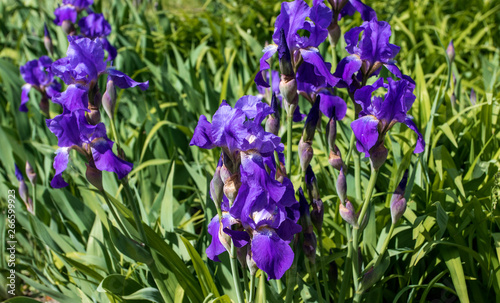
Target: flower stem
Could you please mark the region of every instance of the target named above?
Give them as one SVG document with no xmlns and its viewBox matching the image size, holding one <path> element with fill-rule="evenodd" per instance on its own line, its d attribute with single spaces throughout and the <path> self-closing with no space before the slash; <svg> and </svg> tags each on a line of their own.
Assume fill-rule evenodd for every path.
<svg viewBox="0 0 500 303">
<path fill-rule="evenodd" d="M 297 254 L 298 250 L 298 242 L 300 233 L 296 233 L 294 237 L 293 251 L 295 252 L 293 262 L 291 267 L 287 272 L 287 282 L 286 301 L 284 302 L 288 303 L 292 302 L 294 295 L 295 281 L 297 273 L 297 264 L 298 258 Z"/>
<path fill-rule="evenodd" d="M 323 303 L 323 299 L 319 282 L 316 271 L 316 264 L 312 262 L 310 262 L 306 257 L 306 266 L 315 283 L 315 285 L 319 303 Z"/>
<path fill-rule="evenodd" d="M 288 108 L 287 115 L 287 140 L 286 161 L 286 172 L 290 178 L 291 175 L 292 153 L 292 135 L 293 117 L 293 113 L 295 109 L 295 105 L 289 105 L 290 107 Z"/>
<path fill-rule="evenodd" d="M 244 303 L 243 297 L 240 280 L 239 277 L 238 267 L 236 255 L 236 248 L 232 242 L 231 244 L 231 248 L 230 261 L 233 280 L 234 285 L 237 297 L 237 302 L 240 303 Z"/>
<path fill-rule="evenodd" d="M 329 299 L 330 295 L 329 290 L 329 285 L 326 266 L 324 258 L 324 252 L 322 238 L 322 232 L 318 232 L 319 241 L 320 259 L 321 269 L 323 281 L 323 285 L 325 292 L 325 299 L 326 303 L 329 303 Z"/>
<path fill-rule="evenodd" d="M 255 295 L 255 274 L 250 276 L 250 289 L 248 303 L 253 303 Z M 262 272 L 261 274 L 263 274 Z"/>
<path fill-rule="evenodd" d="M 342 282 L 339 295 L 339 303 L 343 303 L 345 300 L 349 284 L 348 284 L 351 278 L 352 272 L 352 257 L 353 253 L 351 229 L 349 225 L 347 224 L 346 224 L 347 246 L 348 251 L 344 267 L 344 273 L 342 278 Z"/>
<path fill-rule="evenodd" d="M 377 260 L 374 267 L 377 267 L 381 262 L 390 241 L 395 228 L 395 224 L 391 224 L 391 226 L 388 234 L 387 235 L 386 239 L 385 239 L 381 249 Z"/>
</svg>

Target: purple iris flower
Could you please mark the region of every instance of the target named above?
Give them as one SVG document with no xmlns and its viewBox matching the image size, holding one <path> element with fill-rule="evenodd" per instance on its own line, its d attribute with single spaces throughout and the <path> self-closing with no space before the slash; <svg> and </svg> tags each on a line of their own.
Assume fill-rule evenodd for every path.
<svg viewBox="0 0 500 303">
<path fill-rule="evenodd" d="M 55 17 L 54 24 L 59 25 L 57 26 L 62 26 L 64 21 L 69 20 L 67 21 L 71 21 L 71 23 L 75 23 L 77 18 L 77 14 L 78 14 L 77 10 L 74 6 L 70 5 L 64 5 L 59 7 L 54 11 Z"/>
<path fill-rule="evenodd" d="M 370 7 L 359 0 L 328 0 L 335 14 L 338 14 L 338 20 L 347 15 L 352 16 L 356 11 L 360 13 L 362 20 L 367 21 L 376 20 L 377 18 L 376 12 Z"/>
<path fill-rule="evenodd" d="M 63 0 L 63 4 L 73 6 L 79 10 L 79 11 L 87 8 L 93 4 L 94 0 Z"/>
<path fill-rule="evenodd" d="M 62 173 L 67 167 L 69 159 L 69 150 L 75 149 L 85 155 L 88 159 L 94 163 L 97 169 L 116 173 L 120 179 L 126 176 L 132 169 L 132 164 L 123 160 L 115 155 L 112 151 L 113 143 L 106 135 L 106 130 L 104 124 L 100 123 L 95 125 L 90 125 L 87 120 L 84 109 L 78 109 L 71 112 L 57 116 L 53 119 L 48 119 L 46 123 L 51 132 L 58 138 L 58 144 L 59 148 L 56 152 L 53 166 L 56 172 L 54 177 L 51 182 L 52 188 L 60 188 L 68 185 L 62 177 Z"/>
<path fill-rule="evenodd" d="M 61 90 L 61 86 L 60 83 L 56 82 L 50 69 L 52 61 L 48 56 L 43 56 L 36 60 L 28 61 L 26 64 L 20 67 L 20 73 L 26 83 L 22 86 L 21 103 L 19 110 L 24 112 L 28 111 L 26 104 L 29 100 L 29 93 L 32 87 L 33 88 L 39 91 L 46 97 L 51 98 Z"/>
<path fill-rule="evenodd" d="M 280 50 L 285 50 L 284 44 L 286 40 L 286 45 L 290 52 L 290 58 L 295 68 L 297 82 L 309 83 L 313 85 L 318 86 L 326 84 L 331 86 L 335 86 L 338 80 L 330 74 L 330 64 L 325 63 L 317 48 L 316 47 L 324 41 L 328 35 L 327 27 L 329 26 L 332 16 L 332 11 L 320 0 L 314 0 L 312 8 L 302 0 L 296 0 L 292 2 L 283 2 L 280 15 L 277 18 L 275 25 L 275 31 L 273 35 L 273 41 L 277 44 L 268 46 L 263 50 L 264 54 L 260 61 L 260 71 L 255 78 L 256 84 L 265 87 L 269 87 L 269 84 L 264 80 L 262 71 L 266 70 L 270 68 L 268 61 L 278 50 L 278 45 L 281 45 Z M 300 29 L 309 32 L 309 36 L 300 36 L 298 32 Z M 285 41 L 280 41 L 280 35 L 285 35 Z"/>
<path fill-rule="evenodd" d="M 117 53 L 116 49 L 112 46 L 106 38 L 111 32 L 111 27 L 102 14 L 94 13 L 89 13 L 89 15 L 83 18 L 78 22 L 81 32 L 85 37 L 93 39 L 99 38 L 102 44 L 104 49 L 109 53 L 108 61 L 113 60 L 116 58 Z"/>
<path fill-rule="evenodd" d="M 206 117 L 202 115 L 195 130 L 190 145 L 195 145 L 201 148 L 210 149 L 217 147 L 221 147 L 227 156 L 234 160 L 238 152 L 254 149 L 263 154 L 268 154 L 274 152 L 275 150 L 282 151 L 284 147 L 280 142 L 280 138 L 270 133 L 264 131 L 261 124 L 265 117 L 274 112 L 270 106 L 262 102 L 259 97 L 251 96 L 244 96 L 238 100 L 234 109 L 223 101 L 219 108 L 213 116 L 212 123 L 208 122 Z"/>
<path fill-rule="evenodd" d="M 396 123 L 404 123 L 418 135 L 417 143 L 413 153 L 419 153 L 424 150 L 425 144 L 423 138 L 411 116 L 407 114 L 416 98 L 413 93 L 415 85 L 411 78 L 404 76 L 404 79 L 398 81 L 388 78 L 388 84 L 384 83 L 384 79 L 382 77 L 372 85 L 366 86 L 357 90 L 354 95 L 354 101 L 360 105 L 362 109 L 357 119 L 351 123 L 351 127 L 356 137 L 357 141 L 356 145 L 359 152 L 364 152 L 366 156 L 370 156 L 372 152 L 378 148 L 383 148 L 384 137 L 388 130 Z M 372 97 L 372 94 L 380 88 L 387 88 L 387 93 L 382 97 L 376 96 Z"/>
<path fill-rule="evenodd" d="M 391 35 L 391 27 L 387 22 L 373 20 L 364 23 L 360 27 L 356 27 L 348 31 L 345 35 L 346 49 L 351 55 L 341 60 L 334 74 L 337 77 L 341 79 L 337 87 L 347 87 L 358 84 L 355 89 L 359 87 L 359 82 L 365 81 L 372 75 L 377 75 L 383 64 L 388 70 L 399 78 L 402 78 L 402 74 L 396 65 L 393 59 L 401 48 L 388 42 Z M 362 32 L 362 38 L 358 38 Z M 362 72 L 355 75 L 358 71 Z"/>
<path fill-rule="evenodd" d="M 295 199 L 293 185 L 288 178 L 281 176 L 280 181 L 276 178 L 281 168 L 278 168 L 274 158 L 274 151 L 278 152 L 280 161 L 284 161 L 283 148 L 279 137 L 264 131 L 262 124 L 263 119 L 273 113 L 273 109 L 261 101 L 259 97 L 245 96 L 237 101 L 234 108 L 223 102 L 213 117 L 212 123 L 208 122 L 205 116 L 201 116 L 190 144 L 209 149 L 221 146 L 223 161 L 219 161 L 221 179 L 224 183 L 224 195 L 220 206 L 222 218 L 215 216 L 208 226 L 208 231 L 212 236 L 212 241 L 206 251 L 209 258 L 219 262 L 218 255 L 229 249 L 231 240 L 238 248 L 246 247 L 249 255 L 258 267 L 267 273 L 270 279 L 279 279 L 292 264 L 294 256 L 289 244 L 295 234 L 302 229 L 296 222 L 299 218 L 298 203 Z M 232 187 L 231 194 L 235 196 L 229 199 L 227 187 Z M 226 165 L 229 160 L 232 164 L 229 173 Z"/>
<path fill-rule="evenodd" d="M 118 88 L 126 88 L 138 86 L 142 90 L 146 90 L 149 86 L 148 81 L 141 83 L 133 80 L 125 74 L 108 66 L 104 60 L 104 54 L 103 45 L 99 39 L 92 40 L 88 38 L 72 37 L 68 35 L 69 44 L 67 52 L 67 57 L 62 58 L 54 62 L 51 67 L 51 71 L 57 76 L 61 78 L 66 84 L 71 84 L 78 83 L 91 88 L 96 83 L 99 76 L 103 74 L 108 74 Z"/>
</svg>

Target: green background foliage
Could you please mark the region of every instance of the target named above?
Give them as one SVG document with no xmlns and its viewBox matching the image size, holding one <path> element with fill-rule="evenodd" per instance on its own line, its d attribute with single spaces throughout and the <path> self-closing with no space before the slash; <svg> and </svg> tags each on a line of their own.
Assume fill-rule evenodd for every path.
<svg viewBox="0 0 500 303">
<path fill-rule="evenodd" d="M 64 56 L 68 43 L 61 29 L 52 23 L 56 1 L 3 1 L 0 6 L 0 208 L 7 208 L 7 191 L 19 187 L 14 172 L 14 162 L 21 168 L 28 159 L 38 175 L 36 190 L 28 185 L 37 202 L 36 217 L 28 213 L 21 199 L 17 199 L 17 296 L 50 297 L 60 302 L 163 302 L 146 265 L 154 260 L 165 280 L 173 302 L 228 302 L 235 297 L 227 254 L 223 254 L 219 264 L 206 259 L 205 250 L 211 239 L 206 230 L 207 223 L 216 213 L 207 189 L 218 159 L 217 152 L 190 147 L 189 143 L 200 114 L 211 117 L 224 98 L 233 105 L 240 96 L 257 92 L 253 81 L 264 45 L 270 41 L 281 2 L 252 0 L 248 1 L 96 1 L 92 8 L 103 13 L 112 26 L 110 41 L 119 50 L 114 65 L 137 81 L 149 80 L 150 88 L 144 92 L 134 88 L 119 92 L 116 112 L 118 136 L 126 155 L 134 165 L 129 181 L 138 200 L 151 252 L 121 233 L 109 213 L 110 207 L 85 179 L 84 159 L 73 150 L 66 175 L 71 185 L 63 189 L 51 189 L 49 184 L 54 172 L 52 166 L 57 140 L 47 129 L 37 102 L 40 96 L 32 91 L 27 113 L 18 112 L 23 81 L 18 67 L 47 53 L 43 45 L 43 22 L 47 23 L 53 39 L 56 59 Z M 425 153 L 413 155 L 414 134 L 404 126 L 393 128 L 385 141 L 390 155 L 378 178 L 371 218 L 361 244 L 367 262 L 376 257 L 390 226 L 389 200 L 405 169 L 410 168 L 410 181 L 406 194 L 408 209 L 389 246 L 390 262 L 383 278 L 367 291 L 371 302 L 418 302 L 452 300 L 463 302 L 500 302 L 500 223 L 498 205 L 500 186 L 499 164 L 500 36 L 500 4 L 495 1 L 399 1 L 366 1 L 393 29 L 392 42 L 402 47 L 396 59 L 403 72 L 415 79 L 417 100 L 410 111 L 426 140 Z M 328 165 L 326 149 L 320 138 L 325 134 L 318 130 L 314 144 L 315 156 L 311 164 L 317 176 L 325 207 L 325 221 L 322 241 L 327 257 L 332 295 L 337 298 L 343 273 L 346 240 L 334 184 L 336 176 Z M 130 208 L 121 198 L 122 187 L 114 174 L 103 172 L 104 187 L 123 224 L 136 232 L 131 238 L 139 238 Z M 6 227 L 0 225 L 0 299 L 7 299 Z M 296 300 L 315 302 L 316 294 L 305 268 L 299 268 L 300 280 Z M 257 301 L 281 302 L 275 281 L 262 280 L 258 287 Z M 339 133 L 339 148 L 346 155 L 353 112 L 351 107 Z M 450 77 L 445 47 L 453 38 L 457 57 L 451 67 L 457 82 Z M 339 23 L 344 33 L 361 22 L 358 14 Z M 348 177 L 349 198 L 356 204 L 360 203 L 351 173 Z M 369 162 L 362 158 L 362 186 L 366 187 L 369 177 Z M 325 42 L 320 49 L 326 60 L 332 62 L 331 47 Z M 335 51 L 339 59 L 347 55 L 342 38 Z M 294 142 L 298 142 L 303 124 L 295 124 Z M 292 175 L 299 172 L 298 158 L 294 158 Z M 50 107 L 52 117 L 61 112 L 57 104 Z M 475 105 L 470 99 L 471 88 L 478 94 Z M 33 302 L 18 297 L 7 302 Z M 305 113 L 309 104 L 300 100 Z M 6 220 L 5 211 L 0 214 L 1 223 Z M 339 94 L 347 100 L 346 92 L 339 89 Z M 109 119 L 102 114 L 104 123 L 109 127 Z"/>
</svg>

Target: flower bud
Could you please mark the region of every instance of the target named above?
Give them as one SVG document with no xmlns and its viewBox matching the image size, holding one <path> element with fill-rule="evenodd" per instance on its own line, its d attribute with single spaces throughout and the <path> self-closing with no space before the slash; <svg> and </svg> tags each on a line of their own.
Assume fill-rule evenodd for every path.
<svg viewBox="0 0 500 303">
<path fill-rule="evenodd" d="M 238 191 L 241 185 L 240 176 L 237 172 L 227 179 L 223 187 L 223 190 L 225 195 L 228 199 L 230 203 L 230 205 L 232 205 L 238 193 Z"/>
<path fill-rule="evenodd" d="M 44 45 L 48 53 L 52 56 L 53 54 L 53 45 L 51 37 L 46 24 L 44 22 Z"/>
<path fill-rule="evenodd" d="M 309 195 L 312 199 L 320 199 L 319 192 L 319 190 L 316 178 L 311 166 L 312 165 L 309 165 L 306 170 L 305 178 L 307 190 Z"/>
<path fill-rule="evenodd" d="M 34 171 L 32 167 L 28 161 L 26 161 L 26 165 L 25 168 L 27 176 L 30 181 L 31 184 L 34 185 L 36 183 L 37 175 Z"/>
<path fill-rule="evenodd" d="M 26 203 L 28 196 L 28 189 L 21 171 L 17 165 L 16 163 L 15 165 L 15 174 L 16 178 L 19 182 L 19 194 L 22 200 Z"/>
<path fill-rule="evenodd" d="M 323 203 L 321 199 L 313 199 L 312 204 L 312 209 L 310 215 L 312 224 L 314 225 L 317 231 L 321 234 L 324 215 L 324 207 Z"/>
<path fill-rule="evenodd" d="M 220 177 L 223 183 L 225 183 L 231 175 L 230 171 L 229 171 L 225 165 L 222 165 L 221 169 L 220 170 Z"/>
<path fill-rule="evenodd" d="M 86 177 L 89 182 L 96 187 L 99 191 L 103 191 L 102 178 L 102 171 L 96 168 L 94 163 L 88 164 L 90 163 L 86 163 L 86 168 L 87 166 L 86 173 Z"/>
<path fill-rule="evenodd" d="M 334 20 L 330 25 L 328 28 L 328 33 L 330 44 L 334 47 L 336 46 L 341 36 L 341 30 L 337 22 L 337 20 Z"/>
<path fill-rule="evenodd" d="M 476 105 L 477 98 L 474 89 L 471 89 L 470 100 L 472 105 Z"/>
<path fill-rule="evenodd" d="M 271 103 L 271 107 L 274 111 L 274 113 L 268 116 L 268 118 L 266 122 L 265 129 L 266 131 L 271 133 L 275 135 L 278 135 L 279 130 L 280 126 L 280 112 L 279 105 L 277 101 L 276 95 L 273 92 Z"/>
<path fill-rule="evenodd" d="M 309 260 L 312 264 L 315 264 L 316 256 L 317 241 L 314 232 L 306 232 L 305 234 L 304 232 L 303 248 L 304 254 Z"/>
<path fill-rule="evenodd" d="M 362 293 L 369 289 L 372 286 L 377 282 L 378 282 L 383 275 L 387 267 L 383 264 L 379 264 L 378 266 L 369 268 L 361 279 L 360 284 L 360 286 L 357 292 Z"/>
<path fill-rule="evenodd" d="M 233 257 L 231 254 L 231 245 L 232 241 L 230 235 L 224 232 L 223 229 L 222 224 L 220 224 L 219 229 L 219 240 L 231 257 Z"/>
<path fill-rule="evenodd" d="M 388 151 L 382 142 L 382 143 L 380 143 L 376 146 L 370 151 L 370 158 L 371 164 L 373 169 L 377 170 L 384 164 L 386 160 L 388 155 Z"/>
<path fill-rule="evenodd" d="M 46 93 L 43 93 L 39 105 L 40 109 L 42 112 L 46 117 L 50 117 L 50 105 Z"/>
<path fill-rule="evenodd" d="M 329 121 L 327 128 L 327 138 L 330 151 L 334 149 L 337 133 L 337 126 L 335 114 L 335 107 L 333 116 Z"/>
<path fill-rule="evenodd" d="M 341 157 L 341 153 L 337 146 L 334 146 L 332 151 L 331 149 L 330 152 L 328 161 L 331 166 L 336 169 L 340 171 L 343 166 L 343 162 Z"/>
<path fill-rule="evenodd" d="M 33 214 L 35 214 L 34 212 L 33 203 L 32 199 L 29 197 L 26 199 L 29 201 L 25 202 L 25 205 L 27 209 L 27 211 Z"/>
<path fill-rule="evenodd" d="M 453 63 L 454 61 L 455 55 L 455 51 L 454 47 L 453 40 L 451 40 L 446 50 L 447 55 L 450 61 L 450 63 Z"/>
<path fill-rule="evenodd" d="M 246 262 L 247 254 L 247 245 L 244 246 L 239 248 L 237 246 L 236 251 L 236 256 L 239 262 L 243 269 L 244 270 L 246 269 L 247 265 L 247 260 Z"/>
<path fill-rule="evenodd" d="M 320 101 L 320 97 L 319 94 L 316 98 L 315 102 L 310 110 L 305 122 L 304 130 L 303 131 L 303 135 L 304 141 L 312 141 L 314 137 L 315 132 L 318 122 L 320 116 L 319 114 L 320 112 L 319 107 Z"/>
<path fill-rule="evenodd" d="M 106 86 L 106 90 L 103 96 L 102 97 L 102 102 L 104 109 L 106 112 L 108 116 L 112 121 L 114 118 L 114 113 L 116 101 L 116 88 L 115 88 L 113 80 L 111 80 L 108 76 L 108 80 Z"/>
<path fill-rule="evenodd" d="M 87 122 L 92 125 L 97 125 L 101 120 L 100 112 L 98 108 L 93 106 L 90 106 L 90 113 L 86 113 L 87 118 Z"/>
<path fill-rule="evenodd" d="M 358 218 L 353 206 L 350 201 L 346 199 L 345 207 L 341 202 L 339 205 L 339 211 L 340 215 L 345 221 L 351 225 L 356 228 L 358 227 L 358 223 L 357 222 Z"/>
<path fill-rule="evenodd" d="M 246 262 L 247 265 L 250 273 L 250 275 L 254 276 L 258 270 L 259 269 L 253 259 L 253 257 L 251 249 L 247 249 Z"/>
<path fill-rule="evenodd" d="M 279 84 L 279 89 L 283 97 L 285 102 L 290 105 L 295 105 L 295 106 L 299 103 L 298 102 L 297 83 L 295 78 L 289 77 L 285 75 L 281 74 L 281 80 Z M 293 108 L 295 111 L 295 107 Z"/>
<path fill-rule="evenodd" d="M 289 48 L 287 44 L 285 33 L 283 29 L 281 29 L 280 32 L 280 36 L 278 48 L 279 61 L 280 69 L 280 73 L 290 78 L 295 78 L 295 75 L 292 61 L 291 54 Z"/>
<path fill-rule="evenodd" d="M 455 92 L 452 92 L 452 94 L 450 98 L 451 105 L 454 106 L 455 106 L 456 102 L 456 97 Z"/>
<path fill-rule="evenodd" d="M 344 173 L 343 166 L 340 170 L 340 171 L 339 175 L 337 179 L 336 186 L 337 194 L 341 202 L 341 203 L 345 203 L 345 202 L 347 198 L 347 189 L 346 178 Z"/>
<path fill-rule="evenodd" d="M 223 193 L 224 183 L 223 183 L 220 175 L 221 167 L 222 166 L 217 166 L 216 170 L 212 179 L 210 183 L 210 194 L 213 201 L 217 209 L 220 209 L 223 198 Z"/>
<path fill-rule="evenodd" d="M 75 31 L 75 28 L 73 24 L 70 20 L 64 20 L 62 23 L 62 28 L 66 35 L 74 35 Z"/>
<path fill-rule="evenodd" d="M 314 152 L 312 146 L 310 142 L 304 142 L 302 138 L 301 139 L 298 146 L 299 158 L 302 171 L 306 171 L 306 170 L 310 163 L 312 159 Z"/>
<path fill-rule="evenodd" d="M 404 194 L 406 187 L 408 174 L 408 170 L 406 170 L 401 181 L 393 194 L 391 199 L 390 206 L 391 216 L 392 220 L 392 224 L 396 224 L 405 212 L 406 208 L 406 199 L 404 198 Z"/>
</svg>

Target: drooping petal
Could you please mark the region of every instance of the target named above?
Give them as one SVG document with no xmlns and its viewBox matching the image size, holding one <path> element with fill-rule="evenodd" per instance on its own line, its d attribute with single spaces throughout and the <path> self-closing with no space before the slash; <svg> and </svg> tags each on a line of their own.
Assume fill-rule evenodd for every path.
<svg viewBox="0 0 500 303">
<path fill-rule="evenodd" d="M 266 88 L 270 87 L 269 83 L 264 79 L 263 72 L 270 68 L 270 64 L 266 61 L 269 60 L 277 51 L 277 45 L 270 45 L 266 47 L 265 47 L 263 51 L 264 53 L 260 60 L 260 70 L 257 74 L 255 78 L 255 83 L 259 86 L 265 87 Z M 274 84 L 274 79 L 273 82 Z"/>
<path fill-rule="evenodd" d="M 142 90 L 145 91 L 149 86 L 149 81 L 143 82 L 137 82 L 130 78 L 129 76 L 122 72 L 114 69 L 108 68 L 106 71 L 114 82 L 115 85 L 120 88 L 124 89 L 137 86 Z"/>
<path fill-rule="evenodd" d="M 221 242 L 219 236 L 219 232 L 221 225 L 217 214 L 210 222 L 208 226 L 208 232 L 212 237 L 212 241 L 210 245 L 206 248 L 207 257 L 214 261 L 221 262 L 217 256 L 222 253 L 226 251 L 225 247 Z M 230 218 L 223 215 L 221 221 L 222 225 L 222 229 L 230 226 Z"/>
<path fill-rule="evenodd" d="M 93 158 L 97 169 L 116 173 L 119 179 L 121 179 L 127 175 L 132 170 L 133 166 L 132 164 L 120 158 L 113 153 L 112 148 L 113 143 L 114 142 L 101 138 L 94 141 L 91 148 Z"/>
<path fill-rule="evenodd" d="M 352 77 L 356 72 L 360 70 L 362 63 L 358 56 L 354 55 L 345 57 L 341 60 L 336 69 L 334 76 L 341 79 L 346 83 L 342 85 L 343 88 L 348 86 L 353 82 Z"/>
<path fill-rule="evenodd" d="M 290 241 L 292 240 L 294 235 L 300 232 L 301 232 L 302 228 L 300 225 L 289 219 L 286 219 L 279 227 L 276 231 L 276 232 L 280 238 L 286 241 Z"/>
<path fill-rule="evenodd" d="M 419 131 L 411 116 L 407 116 L 405 119 L 404 123 L 417 134 L 418 138 L 417 139 L 417 143 L 415 149 L 414 148 L 414 153 L 420 153 L 424 151 L 425 147 L 425 143 L 422 135 Z"/>
<path fill-rule="evenodd" d="M 379 136 L 378 129 L 379 120 L 371 115 L 369 115 L 355 120 L 351 123 L 351 127 L 355 135 L 356 139 L 356 147 L 359 152 L 364 152 L 365 156 L 369 156 L 369 150 L 375 145 L 377 141 Z"/>
<path fill-rule="evenodd" d="M 281 6 L 281 10 L 275 22 L 275 31 L 273 35 L 273 40 L 277 45 L 279 42 L 281 29 L 283 29 L 285 33 L 286 41 L 289 48 L 292 52 L 297 46 L 297 31 L 303 28 L 306 18 L 309 17 L 311 9 L 307 3 L 302 0 L 296 0 L 292 2 L 283 2 Z"/>
<path fill-rule="evenodd" d="M 115 59 L 117 55 L 117 51 L 115 47 L 112 46 L 106 38 L 100 38 L 100 40 L 103 46 L 103 49 L 107 51 L 108 53 L 107 61 L 111 61 Z"/>
<path fill-rule="evenodd" d="M 111 32 L 111 27 L 102 14 L 95 13 L 91 13 L 85 17 L 84 17 L 79 20 L 78 25 L 82 34 L 87 37 L 93 39 L 100 37 L 108 36 Z"/>
<path fill-rule="evenodd" d="M 61 148 L 60 148 L 56 151 L 56 155 L 54 159 L 53 167 L 55 170 L 55 175 L 53 179 L 51 181 L 51 186 L 54 188 L 61 188 L 67 186 L 68 184 L 62 177 L 62 173 L 64 172 L 67 167 L 69 159 L 69 148 L 65 147 Z"/>
<path fill-rule="evenodd" d="M 377 16 L 375 11 L 370 7 L 359 0 L 349 0 L 350 4 L 359 12 L 363 21 L 366 21 L 377 20 Z"/>
<path fill-rule="evenodd" d="M 225 146 L 231 151 L 240 148 L 248 134 L 248 132 L 244 124 L 246 117 L 245 113 L 240 109 L 234 109 L 223 101 L 221 105 L 214 115 L 212 121 L 212 132 L 211 137 L 215 145 L 220 147 Z"/>
<path fill-rule="evenodd" d="M 73 111 L 78 109 L 82 109 L 88 111 L 88 94 L 86 88 L 78 84 L 69 85 L 65 91 L 53 97 L 53 102 L 59 104 L 68 111 Z"/>
<path fill-rule="evenodd" d="M 201 115 L 198 124 L 195 129 L 193 136 L 190 142 L 190 145 L 193 146 L 193 145 L 206 149 L 211 149 L 215 147 L 215 146 L 212 141 L 211 135 L 212 131 L 212 125 L 208 122 L 206 117 L 203 115 Z"/>
<path fill-rule="evenodd" d="M 280 238 L 275 231 L 267 228 L 263 228 L 258 232 L 254 233 L 251 245 L 252 255 L 254 261 L 259 268 L 268 274 L 268 279 L 280 279 L 287 270 L 289 269 L 293 262 L 294 254 L 288 243 Z"/>
<path fill-rule="evenodd" d="M 346 116 L 347 106 L 344 100 L 340 97 L 331 95 L 328 91 L 323 91 L 320 94 L 321 96 L 320 111 L 329 118 L 332 118 L 334 114 L 337 121 L 341 120 Z"/>
<path fill-rule="evenodd" d="M 226 226 L 223 230 L 226 234 L 230 235 L 231 238 L 233 242 L 236 247 L 240 248 L 246 245 L 250 242 L 250 238 L 249 234 L 245 231 L 233 230 Z"/>
<path fill-rule="evenodd" d="M 360 116 L 375 114 L 375 110 L 373 109 L 372 102 L 372 94 L 378 89 L 384 86 L 384 78 L 380 78 L 372 85 L 368 85 L 361 88 L 357 90 L 354 94 L 354 101 L 360 105 L 361 105 L 362 111 L 360 112 Z"/>
<path fill-rule="evenodd" d="M 317 49 L 311 49 L 300 49 L 301 54 L 304 61 L 314 66 L 314 71 L 316 75 L 324 77 L 326 83 L 327 83 L 331 86 L 335 86 L 339 81 L 330 73 L 330 69 L 325 63 L 322 57 Z"/>
<path fill-rule="evenodd" d="M 29 100 L 29 94 L 31 87 L 31 85 L 29 84 L 24 84 L 22 87 L 21 99 L 21 103 L 19 109 L 19 110 L 23 112 L 27 112 L 28 110 L 27 105 L 26 105 Z"/>
</svg>

